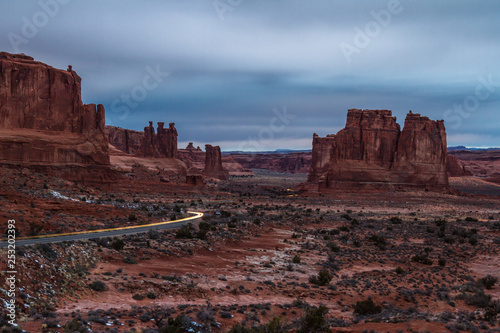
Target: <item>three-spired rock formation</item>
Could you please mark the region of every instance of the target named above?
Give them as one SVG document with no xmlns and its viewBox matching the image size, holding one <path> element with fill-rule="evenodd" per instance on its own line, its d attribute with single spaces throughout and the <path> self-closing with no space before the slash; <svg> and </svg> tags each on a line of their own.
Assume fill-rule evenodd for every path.
<svg viewBox="0 0 500 333">
<path fill-rule="evenodd" d="M 446 167 L 446 134 L 443 121 L 433 121 L 410 111 L 406 117 L 404 129 L 401 130 L 390 110 L 368 110 L 350 109 L 347 115 L 346 127 L 336 134 L 321 138 L 314 134 L 313 141 L 313 156 L 310 174 L 308 178 L 310 182 L 319 182 L 319 189 L 329 189 L 377 185 L 381 184 L 438 187 L 448 186 L 448 179 Z"/>
<path fill-rule="evenodd" d="M 105 111 L 102 105 L 83 105 L 81 98 L 81 78 L 69 67 L 67 71 L 56 69 L 22 54 L 10 54 L 3 52 L 0 55 L 0 162 L 4 164 L 55 168 L 60 167 L 80 167 L 87 171 L 92 168 L 109 169 L 109 160 L 108 141 L 104 130 L 105 120 Z M 79 176 L 75 174 L 73 178 L 78 181 Z"/>
<path fill-rule="evenodd" d="M 203 172 L 206 177 L 218 179 L 225 180 L 229 179 L 229 174 L 227 170 L 223 167 L 222 162 L 222 158 L 221 151 L 219 146 L 213 146 L 208 144 L 204 147 L 206 148 L 205 159 L 205 167 Z"/>
<path fill-rule="evenodd" d="M 178 134 L 174 123 L 170 123 L 168 129 L 164 129 L 164 122 L 158 122 L 158 136 L 155 132 L 152 121 L 150 121 L 148 126 L 144 128 L 144 134 L 141 145 L 134 155 L 138 157 L 161 158 L 177 158 L 177 138 Z"/>
</svg>

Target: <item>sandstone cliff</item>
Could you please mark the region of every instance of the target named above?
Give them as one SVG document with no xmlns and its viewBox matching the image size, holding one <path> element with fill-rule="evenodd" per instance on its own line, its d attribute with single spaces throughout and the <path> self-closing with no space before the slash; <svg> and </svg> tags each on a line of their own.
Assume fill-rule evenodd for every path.
<svg viewBox="0 0 500 333">
<path fill-rule="evenodd" d="M 125 129 L 113 126 L 106 126 L 105 129 L 108 137 L 109 143 L 119 150 L 127 154 L 135 154 L 140 147 L 144 134 L 144 132 L 137 131 Z"/>
<path fill-rule="evenodd" d="M 204 175 L 207 177 L 212 178 L 223 180 L 229 179 L 229 174 L 227 170 L 222 166 L 222 158 L 221 151 L 219 146 L 213 146 L 208 144 L 204 147 L 206 148 L 205 159 Z"/>
<path fill-rule="evenodd" d="M 109 168 L 108 140 L 104 129 L 105 113 L 103 105 L 83 105 L 81 98 L 81 79 L 70 67 L 66 71 L 53 68 L 24 55 L 15 55 L 2 52 L 0 56 L 0 162 L 4 164 L 30 166 L 65 167 L 98 167 Z"/>
<path fill-rule="evenodd" d="M 288 153 L 232 153 L 230 156 L 243 167 L 247 169 L 263 169 L 275 172 L 286 173 L 308 173 L 311 165 L 311 153 L 307 152 L 292 152 Z"/>
<path fill-rule="evenodd" d="M 448 180 L 446 170 L 446 135 L 443 121 L 433 121 L 410 111 L 406 118 L 403 132 L 397 123 L 390 110 L 366 110 L 352 109 L 348 111 L 346 127 L 334 135 L 322 139 L 315 135 L 313 139 L 313 155 L 310 174 L 308 178 L 310 182 L 319 182 L 320 189 L 327 189 L 378 184 L 403 185 L 438 187 L 448 186 Z"/>
</svg>

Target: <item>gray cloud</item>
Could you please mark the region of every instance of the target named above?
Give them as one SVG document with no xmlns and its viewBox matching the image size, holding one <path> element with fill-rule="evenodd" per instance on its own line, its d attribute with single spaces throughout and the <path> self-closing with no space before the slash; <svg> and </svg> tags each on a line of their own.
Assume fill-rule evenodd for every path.
<svg viewBox="0 0 500 333">
<path fill-rule="evenodd" d="M 296 116 L 266 144 L 266 149 L 285 148 L 309 148 L 313 131 L 323 135 L 336 132 L 345 122 L 347 108 L 391 108 L 401 124 L 407 111 L 411 109 L 435 119 L 445 118 L 451 144 L 482 146 L 498 146 L 500 142 L 499 124 L 500 84 L 467 115 L 459 117 L 454 108 L 473 96 L 481 78 L 491 76 L 494 82 L 500 83 L 500 41 L 499 2 L 494 0 L 476 1 L 453 0 L 436 2 L 401 0 L 398 6 L 399 13 L 391 15 L 390 23 L 375 33 L 368 45 L 362 47 L 347 62 L 340 46 L 343 42 L 355 46 L 358 28 L 363 32 L 374 22 L 373 12 L 380 13 L 393 1 L 302 0 L 272 1 L 244 0 L 220 19 L 211 0 L 176 1 L 70 0 L 43 0 L 36 2 L 7 0 L 0 3 L 0 50 L 14 52 L 9 36 L 23 36 L 25 21 L 33 22 L 33 16 L 43 10 L 39 3 L 65 2 L 28 42 L 19 44 L 19 50 L 55 67 L 64 68 L 69 64 L 83 77 L 83 102 L 103 103 L 106 107 L 108 124 L 140 130 L 149 120 L 176 122 L 183 142 L 221 143 L 223 149 L 233 149 L 266 128 L 273 117 L 272 109 L 285 107 Z M 124 116 L 112 104 L 144 82 L 148 66 L 170 73 Z"/>
</svg>

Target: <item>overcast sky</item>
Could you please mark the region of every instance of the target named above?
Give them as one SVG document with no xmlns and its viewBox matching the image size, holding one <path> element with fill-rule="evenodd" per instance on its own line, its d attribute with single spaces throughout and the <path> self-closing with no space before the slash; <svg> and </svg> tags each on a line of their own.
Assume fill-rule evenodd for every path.
<svg viewBox="0 0 500 333">
<path fill-rule="evenodd" d="M 223 150 L 310 149 L 314 131 L 322 136 L 336 132 L 344 126 L 348 108 L 370 108 L 391 109 L 402 126 L 408 109 L 435 119 L 445 119 L 448 135 L 448 145 L 483 146 L 500 146 L 500 0 L 469 1 L 353 0 L 177 0 L 43 0 L 39 1 L 1 0 L 0 5 L 0 51 L 24 53 L 57 68 L 66 69 L 69 63 L 82 78 L 83 103 L 105 104 L 107 124 L 141 131 L 150 121 L 176 122 L 181 146 L 190 141 L 203 147 L 205 143 L 219 144 Z"/>
</svg>

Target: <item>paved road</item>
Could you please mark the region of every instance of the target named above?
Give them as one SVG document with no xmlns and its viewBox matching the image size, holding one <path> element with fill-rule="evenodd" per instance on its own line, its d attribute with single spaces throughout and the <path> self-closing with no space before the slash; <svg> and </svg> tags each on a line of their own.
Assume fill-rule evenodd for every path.
<svg viewBox="0 0 500 333">
<path fill-rule="evenodd" d="M 66 241 L 85 240 L 97 238 L 134 234 L 147 232 L 150 230 L 161 230 L 178 228 L 184 224 L 200 219 L 205 214 L 197 212 L 188 212 L 189 214 L 193 214 L 193 216 L 177 220 L 170 221 L 138 226 L 109 229 L 96 230 L 63 234 L 38 236 L 29 238 L 21 238 L 16 240 L 15 244 L 16 246 L 29 245 L 33 245 L 39 243 L 53 243 Z M 0 242 L 0 248 L 6 248 L 9 244 L 6 241 Z"/>
</svg>

